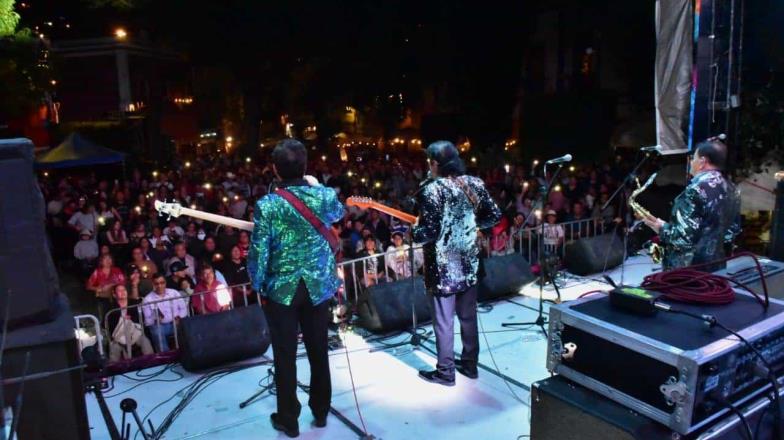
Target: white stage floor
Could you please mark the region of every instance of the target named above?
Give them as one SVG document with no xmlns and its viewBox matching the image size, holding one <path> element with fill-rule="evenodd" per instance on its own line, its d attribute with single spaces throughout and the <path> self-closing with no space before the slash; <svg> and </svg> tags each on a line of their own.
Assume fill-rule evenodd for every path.
<svg viewBox="0 0 784 440">
<path fill-rule="evenodd" d="M 450 388 L 428 383 L 417 377 L 417 370 L 435 366 L 433 338 L 415 351 L 408 345 L 394 349 L 371 352 L 371 348 L 383 347 L 377 342 L 367 342 L 358 335 L 348 334 L 345 339 L 359 407 L 368 433 L 378 439 L 511 439 L 529 438 L 529 392 L 531 383 L 549 377 L 545 367 L 546 339 L 537 328 L 511 329 L 500 326 L 505 322 L 534 321 L 537 315 L 538 285 L 529 285 L 519 295 L 495 302 L 490 312 L 480 313 L 480 370 L 478 380 L 471 380 L 457 374 L 457 386 Z M 272 429 L 268 415 L 276 410 L 275 397 L 268 393 L 242 410 L 237 405 L 257 391 L 259 381 L 266 377 L 269 366 L 261 364 L 225 376 L 204 389 L 171 425 L 164 439 L 239 439 L 288 438 Z M 120 400 L 133 397 L 138 403 L 141 418 L 161 403 L 149 417 L 157 427 L 180 400 L 181 395 L 162 403 L 202 376 L 185 372 L 177 364 L 150 382 L 142 383 L 132 374 L 115 377 L 113 390 L 105 392 L 107 402 L 117 424 L 121 420 Z M 354 426 L 363 427 L 355 403 L 346 351 L 338 348 L 330 353 L 333 391 L 332 406 Z M 360 436 L 337 417 L 330 414 L 327 428 L 314 429 L 305 392 L 299 392 L 303 409 L 300 418 L 300 439 L 356 439 Z M 607 273 L 620 285 L 622 271 L 625 284 L 636 284 L 658 267 L 653 265 L 647 257 L 632 257 L 624 265 Z M 584 278 L 566 277 L 561 293 L 563 300 L 571 300 L 588 291 L 609 288 L 598 276 Z M 90 393 L 87 398 L 89 420 L 93 439 L 110 439 L 94 396 Z M 309 376 L 307 359 L 300 359 L 297 364 L 299 380 L 307 385 Z M 388 344 L 409 339 L 411 335 L 402 334 L 383 343 Z M 555 298 L 554 290 L 547 285 L 544 298 Z M 150 375 L 164 367 L 157 367 L 141 373 Z M 460 352 L 459 337 L 456 337 L 456 354 Z M 180 380 L 172 370 L 183 374 Z M 271 347 L 266 356 L 272 357 Z M 132 439 L 136 428 L 133 422 Z"/>
</svg>

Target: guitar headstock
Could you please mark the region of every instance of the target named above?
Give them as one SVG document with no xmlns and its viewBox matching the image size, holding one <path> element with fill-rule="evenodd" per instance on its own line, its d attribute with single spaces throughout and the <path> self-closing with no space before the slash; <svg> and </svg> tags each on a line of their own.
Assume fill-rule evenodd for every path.
<svg viewBox="0 0 784 440">
<path fill-rule="evenodd" d="M 168 215 L 171 217 L 179 217 L 181 214 L 182 206 L 178 203 L 167 203 L 156 200 L 154 203 L 155 208 L 159 213 Z"/>
<path fill-rule="evenodd" d="M 346 199 L 346 206 L 354 206 L 362 209 L 366 209 L 374 207 L 377 203 L 372 198 L 356 196 L 352 196 Z"/>
</svg>

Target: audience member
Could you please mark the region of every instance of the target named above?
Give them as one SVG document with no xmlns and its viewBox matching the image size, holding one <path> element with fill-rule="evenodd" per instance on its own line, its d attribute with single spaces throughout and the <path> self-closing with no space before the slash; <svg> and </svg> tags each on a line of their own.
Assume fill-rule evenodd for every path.
<svg viewBox="0 0 784 440">
<path fill-rule="evenodd" d="M 187 305 L 178 291 L 166 288 L 166 280 L 163 274 L 157 273 L 152 276 L 154 290 L 143 298 L 143 312 L 145 325 L 150 331 L 152 338 L 152 343 L 157 352 L 169 352 L 168 338 L 174 335 L 175 327 L 179 320 L 187 316 Z"/>
<path fill-rule="evenodd" d="M 111 334 L 109 357 L 110 361 L 117 362 L 124 357 L 128 358 L 132 357 L 132 350 L 134 346 L 138 346 L 144 356 L 154 352 L 150 341 L 144 333 L 140 317 L 139 307 L 133 307 L 141 303 L 138 299 L 134 300 L 130 299 L 126 287 L 122 284 L 114 285 L 112 309 L 117 309 L 107 316 L 107 327 Z"/>
</svg>

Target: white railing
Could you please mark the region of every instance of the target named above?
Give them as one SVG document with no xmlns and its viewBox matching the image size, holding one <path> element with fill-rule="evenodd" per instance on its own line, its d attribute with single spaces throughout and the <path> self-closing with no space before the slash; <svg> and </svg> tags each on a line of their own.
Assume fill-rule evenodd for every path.
<svg viewBox="0 0 784 440">
<path fill-rule="evenodd" d="M 124 307 L 117 307 L 108 311 L 104 316 L 102 326 L 110 342 L 114 329 L 109 328 L 111 314 L 120 314 L 124 311 L 128 313 L 135 309 L 143 332 L 145 328 L 152 327 L 160 329 L 162 325 L 172 324 L 172 333 L 175 349 L 179 349 L 178 328 L 178 320 L 174 319 L 170 322 L 162 323 L 160 313 L 153 313 L 154 320 L 152 324 L 145 321 L 144 312 L 145 308 L 153 308 L 160 303 L 179 301 L 183 302 L 187 317 L 193 314 L 193 305 L 190 298 L 199 297 L 201 306 L 201 314 L 206 314 L 205 297 L 211 294 L 217 294 L 218 289 L 191 293 L 177 298 L 169 298 L 153 301 L 144 302 Z M 253 305 L 248 302 L 249 294 L 256 295 L 256 305 L 261 304 L 259 293 L 251 290 L 249 282 L 236 285 L 220 287 L 227 289 L 229 296 L 229 303 L 224 307 L 231 310 L 235 307 L 233 294 L 237 289 L 242 292 L 244 306 Z M 150 336 L 157 339 L 154 347 L 161 347 L 164 341 L 161 332 L 150 329 Z M 124 344 L 124 351 L 127 359 L 132 357 L 132 345 Z M 131 336 L 130 329 L 125 325 L 126 332 L 125 336 L 126 342 Z M 116 321 L 121 322 L 122 316 Z"/>
<path fill-rule="evenodd" d="M 544 225 L 545 233 L 545 241 L 542 245 L 542 252 L 546 255 L 556 254 L 563 258 L 567 244 L 579 239 L 599 235 L 605 233 L 605 224 L 603 218 L 590 218 L 581 220 Z M 539 240 L 542 240 L 542 225 L 528 227 L 509 234 L 508 238 L 503 247 L 499 246 L 497 250 L 492 246 L 494 238 L 486 238 L 480 241 L 483 256 L 489 256 L 506 255 L 512 253 L 521 253 L 530 264 L 537 264 L 540 258 L 539 251 Z M 553 240 L 552 230 L 561 230 L 556 235 L 564 238 Z"/>
<path fill-rule="evenodd" d="M 96 316 L 90 314 L 74 315 L 76 327 L 75 331 L 80 354 L 85 347 L 96 345 L 101 356 L 104 356 L 103 338 L 99 321 Z M 81 323 L 86 320 L 92 323 L 92 327 L 83 327 Z M 91 332 L 86 331 L 88 328 L 92 328 L 92 332 L 96 336 L 92 336 Z"/>
</svg>

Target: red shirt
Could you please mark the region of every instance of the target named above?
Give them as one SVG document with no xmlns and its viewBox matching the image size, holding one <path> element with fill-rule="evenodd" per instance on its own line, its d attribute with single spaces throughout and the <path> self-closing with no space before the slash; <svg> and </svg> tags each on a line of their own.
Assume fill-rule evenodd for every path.
<svg viewBox="0 0 784 440">
<path fill-rule="evenodd" d="M 111 268 L 108 274 L 104 273 L 103 269 L 99 267 L 92 273 L 87 282 L 88 288 L 105 287 L 105 286 L 123 284 L 125 283 L 125 277 L 121 269 L 114 267 Z M 107 298 L 111 298 L 111 292 L 106 292 L 102 293 L 96 293 L 96 296 Z"/>
<path fill-rule="evenodd" d="M 198 283 L 194 290 L 194 295 L 190 296 L 193 309 L 196 314 L 202 314 L 215 313 L 221 311 L 223 307 L 229 305 L 231 300 L 231 294 L 225 285 L 216 280 L 208 287 L 203 280 Z"/>
</svg>

